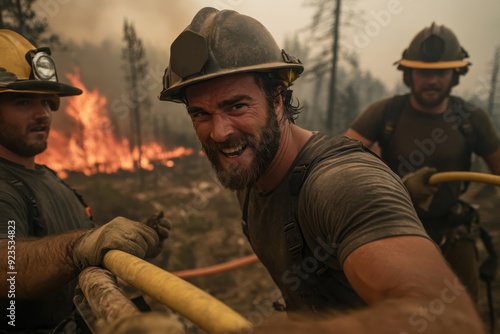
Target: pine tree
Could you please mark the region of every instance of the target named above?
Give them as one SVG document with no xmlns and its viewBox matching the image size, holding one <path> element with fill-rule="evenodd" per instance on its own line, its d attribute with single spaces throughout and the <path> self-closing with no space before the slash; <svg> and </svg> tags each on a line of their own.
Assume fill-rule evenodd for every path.
<svg viewBox="0 0 500 334">
<path fill-rule="evenodd" d="M 129 85 L 129 94 L 131 103 L 131 107 L 129 111 L 130 123 L 130 141 L 129 141 L 131 153 L 136 147 L 138 154 L 136 162 L 136 166 L 141 176 L 141 185 L 144 185 L 143 175 L 141 166 L 142 154 L 141 108 L 148 110 L 151 104 L 148 93 L 143 84 L 146 77 L 148 64 L 145 51 L 141 40 L 137 35 L 134 25 L 125 19 L 123 29 L 123 41 L 126 43 L 122 50 L 122 58 L 124 62 L 125 77 Z"/>
<path fill-rule="evenodd" d="M 48 32 L 48 23 L 46 18 L 40 18 L 33 6 L 38 0 L 0 0 L 0 29 L 9 29 L 15 31 L 23 36 L 36 46 L 47 46 L 63 48 L 63 46 L 58 35 Z"/>
</svg>

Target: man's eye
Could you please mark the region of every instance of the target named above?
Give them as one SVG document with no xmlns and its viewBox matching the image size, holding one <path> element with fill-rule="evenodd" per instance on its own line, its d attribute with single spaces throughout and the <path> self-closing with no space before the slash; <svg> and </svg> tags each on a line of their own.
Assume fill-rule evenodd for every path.
<svg viewBox="0 0 500 334">
<path fill-rule="evenodd" d="M 204 112 L 200 111 L 198 112 L 194 112 L 189 114 L 192 120 L 196 120 L 199 121 L 208 119 L 210 115 L 209 114 L 209 113 Z"/>
<path fill-rule="evenodd" d="M 15 104 L 21 106 L 25 106 L 30 104 L 31 102 L 30 100 L 26 99 L 20 99 L 16 101 Z"/>
<path fill-rule="evenodd" d="M 248 105 L 241 103 L 233 105 L 232 106 L 230 109 L 230 110 L 235 111 L 241 111 Z"/>
</svg>

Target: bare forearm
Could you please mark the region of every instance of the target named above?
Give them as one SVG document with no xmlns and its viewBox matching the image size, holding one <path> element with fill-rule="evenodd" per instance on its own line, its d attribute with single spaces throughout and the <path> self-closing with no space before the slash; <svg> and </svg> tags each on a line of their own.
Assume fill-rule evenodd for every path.
<svg viewBox="0 0 500 334">
<path fill-rule="evenodd" d="M 500 148 L 488 155 L 483 157 L 491 172 L 492 173 L 496 175 L 500 175 Z"/>
<path fill-rule="evenodd" d="M 10 282 L 6 279 L 14 277 L 16 298 L 23 299 L 31 299 L 39 297 L 67 283 L 77 274 L 72 258 L 72 247 L 74 243 L 85 231 L 74 231 L 68 233 L 41 238 L 25 239 L 16 240 L 15 244 L 9 243 L 9 239 L 0 240 L 0 269 L 1 273 L 0 284 L 0 298 L 5 298 L 9 290 Z M 11 272 L 16 274 L 7 274 Z M 14 252 L 12 250 L 14 244 Z M 9 264 L 8 259 L 11 260 Z"/>
<path fill-rule="evenodd" d="M 272 318 L 262 326 L 255 329 L 254 334 L 283 334 L 316 333 L 357 334 L 416 333 L 436 334 L 449 333 L 459 334 L 484 333 L 484 329 L 480 320 L 473 308 L 468 312 L 464 312 L 464 307 L 457 307 L 454 303 L 462 303 L 457 297 L 453 302 L 445 303 L 451 301 L 453 294 L 445 295 L 445 300 L 440 297 L 432 300 L 426 299 L 398 299 L 388 300 L 361 310 L 340 315 L 326 313 L 320 317 L 299 316 L 295 319 Z"/>
</svg>

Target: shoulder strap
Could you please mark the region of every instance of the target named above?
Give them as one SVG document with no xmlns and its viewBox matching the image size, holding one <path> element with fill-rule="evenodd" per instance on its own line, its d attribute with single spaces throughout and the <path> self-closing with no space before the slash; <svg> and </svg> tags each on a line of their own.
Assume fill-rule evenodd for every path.
<svg viewBox="0 0 500 334">
<path fill-rule="evenodd" d="M 457 122 L 458 127 L 462 134 L 465 138 L 466 144 L 469 150 L 472 152 L 477 143 L 477 134 L 471 120 L 470 114 L 473 110 L 471 106 L 467 104 L 464 100 L 459 97 L 455 96 L 450 96 L 451 109 L 454 115 Z"/>
<path fill-rule="evenodd" d="M 318 161 L 321 157 L 317 157 L 311 160 L 307 160 L 296 165 L 291 174 L 289 181 L 290 193 L 291 197 L 290 206 L 292 220 L 284 222 L 283 230 L 284 232 L 288 250 L 291 253 L 294 260 L 300 260 L 304 243 L 303 242 L 303 237 L 297 221 L 298 197 L 301 188 L 311 169 L 310 167 Z M 241 223 L 243 232 L 249 241 L 248 224 L 247 225 L 249 200 L 251 187 L 247 187 L 242 210 L 242 219 Z"/>
<path fill-rule="evenodd" d="M 389 144 L 390 140 L 400 116 L 405 106 L 405 104 L 408 100 L 409 94 L 405 94 L 403 95 L 397 95 L 392 98 L 388 103 L 385 108 L 383 114 L 384 115 L 383 126 L 379 134 L 378 142 L 380 147 L 383 148 Z"/>
<path fill-rule="evenodd" d="M 470 113 L 473 112 L 472 106 L 468 104 L 462 99 L 456 96 L 450 96 L 451 110 L 455 119 L 460 132 L 461 132 L 465 139 L 465 143 L 467 148 L 472 153 L 478 142 L 477 133 L 471 120 Z M 467 181 L 463 181 L 461 191 L 462 193 L 466 192 L 470 184 L 471 183 Z"/>
<path fill-rule="evenodd" d="M 298 211 L 298 200 L 301 189 L 306 179 L 313 167 L 322 158 L 318 156 L 313 159 L 308 159 L 296 165 L 293 170 L 289 180 L 289 186 L 291 198 L 290 202 L 291 220 L 290 222 L 285 221 L 284 224 L 283 229 L 288 250 L 292 258 L 296 263 L 300 263 L 302 260 L 302 251 L 304 247 L 304 238 L 299 225 L 297 213 Z"/>
<path fill-rule="evenodd" d="M 25 203 L 27 208 L 27 220 L 28 231 L 30 235 L 41 236 L 46 235 L 47 229 L 42 223 L 40 219 L 38 206 L 35 198 L 30 188 L 20 179 L 6 169 L 0 168 L 0 178 L 9 184 L 12 188 L 16 190 L 21 197 Z"/>
<path fill-rule="evenodd" d="M 317 156 L 313 158 L 306 159 L 298 163 L 293 170 L 289 180 L 289 186 L 291 198 L 290 203 L 291 218 L 292 220 L 288 222 L 284 221 L 284 231 L 286 243 L 293 260 L 299 263 L 302 261 L 302 249 L 303 251 L 305 241 L 300 226 L 298 216 L 298 202 L 301 189 L 309 174 L 313 169 L 316 164 L 324 159 L 328 158 L 328 155 L 324 156 Z"/>
</svg>

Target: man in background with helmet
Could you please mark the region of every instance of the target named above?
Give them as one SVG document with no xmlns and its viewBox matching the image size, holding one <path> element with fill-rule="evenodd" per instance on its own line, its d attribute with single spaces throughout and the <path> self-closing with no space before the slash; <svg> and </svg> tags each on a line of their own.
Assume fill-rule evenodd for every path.
<svg viewBox="0 0 500 334">
<path fill-rule="evenodd" d="M 149 256 L 154 252 L 163 234 L 144 224 L 119 217 L 96 229 L 83 204 L 72 189 L 66 185 L 47 167 L 35 163 L 35 156 L 45 150 L 53 113 L 59 106 L 60 97 L 78 95 L 82 93 L 80 89 L 58 82 L 54 63 L 50 57 L 50 48 L 37 48 L 15 31 L 0 29 L 0 273 L 0 295 L 2 314 L 0 324 L 0 332 L 17 333 L 48 333 L 65 318 L 69 316 L 74 308 L 72 301 L 78 273 L 86 267 L 101 265 L 103 257 L 107 250 L 118 249 L 140 257 Z M 65 327 L 56 332 L 76 332 L 76 327 Z"/>
<path fill-rule="evenodd" d="M 280 49 L 267 29 L 254 19 L 231 10 L 203 8 L 196 15 L 188 27 L 173 41 L 160 99 L 185 104 L 198 138 L 222 185 L 236 192 L 242 211 L 243 229 L 260 261 L 264 264 L 282 293 L 290 318 L 285 320 L 277 316 L 253 333 L 409 333 L 425 331 L 429 333 L 482 333 L 481 322 L 470 298 L 458 281 L 421 225 L 402 182 L 380 159 L 357 141 L 342 137 L 330 137 L 298 127 L 294 122 L 300 110 L 294 103 L 290 87 L 304 69 L 299 60 Z M 432 308 L 437 300 L 442 304 L 437 313 Z M 312 316 L 302 318 L 300 314 Z"/>
<path fill-rule="evenodd" d="M 476 301 L 478 297 L 479 275 L 476 241 L 479 234 L 477 214 L 473 208 L 458 199 L 465 185 L 457 181 L 431 186 L 428 182 L 430 176 L 436 172 L 455 171 L 469 171 L 471 167 L 471 156 L 473 152 L 483 158 L 493 174 L 500 175 L 500 141 L 491 121 L 484 111 L 450 94 L 453 86 L 458 85 L 460 75 L 465 75 L 471 62 L 467 62 L 468 54 L 450 29 L 434 23 L 417 34 L 398 62 L 398 69 L 403 71 L 404 82 L 411 89 L 409 94 L 384 99 L 371 104 L 353 123 L 345 135 L 359 140 L 369 148 L 376 142 L 380 147 L 381 157 L 395 173 L 402 177 L 409 191 L 419 217 L 430 236 L 441 248 L 443 254 Z"/>
</svg>

